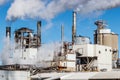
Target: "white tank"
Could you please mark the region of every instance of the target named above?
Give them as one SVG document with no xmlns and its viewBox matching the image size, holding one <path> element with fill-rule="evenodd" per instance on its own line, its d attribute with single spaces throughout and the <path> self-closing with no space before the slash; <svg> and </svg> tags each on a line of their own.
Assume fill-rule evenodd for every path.
<svg viewBox="0 0 120 80">
<path fill-rule="evenodd" d="M 9 71 L 1 70 L 0 73 L 0 80 L 30 80 L 30 72 L 26 71 Z"/>
<path fill-rule="evenodd" d="M 82 36 L 77 36 L 75 40 L 75 45 L 79 45 L 86 44 L 90 44 L 90 38 Z"/>
</svg>

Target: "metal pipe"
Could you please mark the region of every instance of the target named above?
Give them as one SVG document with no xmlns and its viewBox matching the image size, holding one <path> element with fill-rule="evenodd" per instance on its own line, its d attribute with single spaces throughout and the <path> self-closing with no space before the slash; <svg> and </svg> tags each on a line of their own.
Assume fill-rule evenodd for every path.
<svg viewBox="0 0 120 80">
<path fill-rule="evenodd" d="M 62 46 L 61 51 L 62 55 L 64 52 L 63 51 L 63 47 L 64 35 L 64 27 L 65 26 L 61 25 L 61 48 Z"/>
<path fill-rule="evenodd" d="M 41 21 L 38 21 L 37 24 L 37 34 L 38 38 L 37 41 L 37 45 L 40 46 L 41 44 Z"/>
<path fill-rule="evenodd" d="M 6 27 L 6 37 L 10 38 L 11 36 L 11 27 Z"/>
<path fill-rule="evenodd" d="M 74 10 L 73 15 L 73 19 L 72 32 L 72 43 L 74 44 L 75 43 L 76 31 L 76 12 Z"/>
</svg>

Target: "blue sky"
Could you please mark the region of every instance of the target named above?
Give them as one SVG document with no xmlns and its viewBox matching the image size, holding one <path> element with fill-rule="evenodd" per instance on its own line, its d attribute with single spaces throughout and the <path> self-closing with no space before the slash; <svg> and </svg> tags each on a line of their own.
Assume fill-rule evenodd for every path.
<svg viewBox="0 0 120 80">
<path fill-rule="evenodd" d="M 65 25 L 64 26 L 65 41 L 71 41 L 71 36 L 72 38 L 71 34 L 72 28 L 72 11 L 74 10 L 70 9 L 72 10 L 66 10 L 56 15 L 50 22 L 51 23 L 44 21 L 46 20 L 40 19 L 17 19 L 16 21 L 12 22 L 7 22 L 6 19 L 7 12 L 11 4 L 10 3 L 6 3 L 6 4 L 0 6 L 0 34 L 1 32 L 0 39 L 0 50 L 1 50 L 4 44 L 3 45 L 3 41 L 5 36 L 5 30 L 6 26 L 11 26 L 12 30 L 12 37 L 13 39 L 13 34 L 15 29 L 17 29 L 21 27 L 27 27 L 35 30 L 33 31 L 36 32 L 36 24 L 38 20 L 42 20 L 42 43 L 47 43 L 51 42 L 60 41 L 61 39 L 61 24 Z M 103 14 L 99 16 L 96 16 L 95 18 L 94 14 L 88 17 L 87 17 L 83 15 L 77 14 L 77 35 L 87 36 L 90 37 L 92 44 L 93 42 L 93 35 L 94 31 L 96 28 L 95 24 L 94 26 L 94 21 L 101 19 L 107 21 L 108 25 L 108 29 L 109 28 L 114 32 L 118 34 L 120 34 L 120 7 L 116 7 L 118 8 L 107 9 L 109 10 L 102 11 Z M 45 29 L 46 27 L 46 25 L 50 25 L 52 24 L 49 29 Z M 120 43 L 120 40 L 119 41 Z"/>
</svg>

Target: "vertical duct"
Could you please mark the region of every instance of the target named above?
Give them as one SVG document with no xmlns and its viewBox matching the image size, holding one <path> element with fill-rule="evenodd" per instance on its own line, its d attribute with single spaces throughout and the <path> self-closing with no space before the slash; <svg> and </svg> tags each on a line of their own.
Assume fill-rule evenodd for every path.
<svg viewBox="0 0 120 80">
<path fill-rule="evenodd" d="M 74 10 L 73 15 L 73 19 L 72 32 L 72 43 L 74 44 L 75 43 L 76 31 L 76 12 Z"/>
<path fill-rule="evenodd" d="M 41 44 L 41 21 L 38 21 L 37 24 L 37 34 L 38 38 L 37 41 L 37 45 L 40 46 Z"/>
<path fill-rule="evenodd" d="M 10 38 L 11 36 L 11 27 L 6 27 L 6 37 Z"/>
</svg>

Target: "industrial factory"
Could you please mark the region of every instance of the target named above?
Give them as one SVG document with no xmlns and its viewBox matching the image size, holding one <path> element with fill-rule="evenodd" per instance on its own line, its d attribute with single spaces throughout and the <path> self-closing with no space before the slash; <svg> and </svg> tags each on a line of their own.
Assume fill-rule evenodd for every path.
<svg viewBox="0 0 120 80">
<path fill-rule="evenodd" d="M 72 36 L 72 42 L 70 43 L 65 43 L 63 49 L 64 47 L 64 55 L 59 57 L 65 57 L 65 59 L 63 60 L 58 60 L 60 64 L 58 65 L 60 69 L 60 70 L 71 71 L 104 71 L 102 70 L 111 71 L 112 69 L 113 68 L 117 68 L 118 52 L 118 34 L 116 34 L 109 29 L 106 28 L 106 24 L 101 20 L 96 21 L 95 24 L 97 27 L 94 34 L 94 44 L 90 44 L 90 40 L 89 37 L 79 36 L 76 35 L 76 12 L 73 12 L 73 19 Z"/>
<path fill-rule="evenodd" d="M 72 31 L 72 36 L 71 34 L 72 39 L 71 42 L 64 41 L 63 37 L 64 35 L 64 28 L 62 25 L 61 30 L 61 42 L 59 42 L 60 46 L 59 47 L 59 51 L 57 47 L 52 51 L 52 49 L 49 53 L 45 51 L 42 55 L 52 55 L 52 59 L 42 60 L 38 59 L 42 57 L 38 56 L 41 51 L 41 47 L 42 47 L 46 44 L 42 44 L 41 33 L 41 29 L 42 25 L 41 21 L 37 21 L 37 33 L 33 33 L 35 32 L 33 30 L 26 27 L 23 27 L 14 31 L 14 44 L 10 44 L 11 38 L 11 27 L 6 27 L 6 37 L 7 41 L 8 41 L 6 46 L 8 46 L 7 53 L 7 59 L 3 60 L 2 59 L 2 64 L 0 67 L 0 80 L 45 80 L 43 79 L 50 80 L 63 80 L 68 79 L 76 80 L 74 79 L 85 80 L 97 80 L 99 77 L 96 75 L 106 75 L 106 80 L 108 76 L 109 78 L 108 80 L 113 79 L 109 76 L 105 74 L 111 73 L 111 75 L 117 74 L 114 72 L 115 73 L 110 72 L 118 68 L 118 41 L 118 34 L 115 33 L 106 27 L 106 23 L 102 20 L 95 21 L 96 29 L 94 32 L 94 44 L 91 44 L 90 38 L 89 37 L 77 35 L 76 32 L 77 13 L 74 10 L 73 15 L 73 23 L 71 31 Z M 89 75 L 90 79 L 83 79 L 88 75 Z M 78 78 L 78 76 L 83 76 L 85 77 L 83 78 Z M 120 76 L 117 76 L 116 79 L 119 80 Z M 77 76 L 75 79 L 74 76 Z M 73 75 L 73 78 L 69 78 L 72 77 Z M 13 48 L 10 47 L 13 46 Z M 40 66 L 43 65 L 45 66 Z"/>
</svg>

